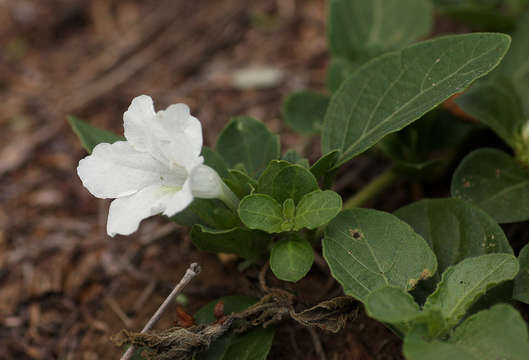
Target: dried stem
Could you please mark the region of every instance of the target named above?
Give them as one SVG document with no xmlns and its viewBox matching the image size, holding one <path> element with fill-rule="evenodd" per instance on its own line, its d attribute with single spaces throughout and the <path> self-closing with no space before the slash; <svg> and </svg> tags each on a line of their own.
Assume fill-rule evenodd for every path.
<svg viewBox="0 0 529 360">
<path fill-rule="evenodd" d="M 144 327 L 140 333 L 145 333 L 149 331 L 159 319 L 168 306 L 173 300 L 193 278 L 199 274 L 201 270 L 200 266 L 196 263 L 192 263 L 186 271 L 186 272 L 180 281 L 175 287 Z M 129 360 L 133 354 L 135 349 L 134 345 L 131 345 L 123 355 L 120 360 Z"/>
</svg>

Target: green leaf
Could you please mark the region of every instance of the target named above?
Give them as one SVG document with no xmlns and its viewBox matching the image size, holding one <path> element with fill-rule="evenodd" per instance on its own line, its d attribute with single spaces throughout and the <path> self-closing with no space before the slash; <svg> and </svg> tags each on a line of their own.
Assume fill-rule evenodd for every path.
<svg viewBox="0 0 529 360">
<path fill-rule="evenodd" d="M 238 212 L 241 220 L 248 228 L 262 230 L 271 233 L 277 233 L 282 231 L 281 225 L 284 220 L 282 213 L 282 206 L 273 198 L 268 195 L 262 194 L 255 194 L 247 196 L 240 201 Z"/>
<path fill-rule="evenodd" d="M 496 360 L 500 359 L 519 360 L 527 359 L 529 351 L 529 344 L 526 324 L 518 312 L 510 306 L 505 304 L 498 304 L 487 310 L 482 311 L 470 317 L 460 325 L 446 343 L 438 340 L 426 341 L 424 329 L 418 327 L 408 333 L 404 341 L 403 352 L 407 360 Z"/>
<path fill-rule="evenodd" d="M 520 270 L 514 281 L 514 285 L 513 298 L 524 303 L 529 304 L 529 243 L 522 248 L 519 254 L 518 259 L 520 266 Z"/>
<path fill-rule="evenodd" d="M 442 171 L 449 165 L 456 153 L 457 149 L 470 133 L 479 126 L 475 124 L 454 118 L 452 114 L 438 109 L 427 114 L 415 122 L 398 132 L 386 136 L 378 143 L 378 147 L 389 157 L 394 161 L 395 171 L 413 178 L 415 180 L 419 178 L 437 178 Z"/>
<path fill-rule="evenodd" d="M 342 155 L 339 165 L 366 150 L 388 134 L 399 130 L 408 125 L 454 94 L 463 90 L 475 80 L 483 76 L 496 67 L 509 47 L 510 39 L 506 34 L 476 33 L 443 37 L 409 46 L 401 51 L 390 53 L 379 57 L 362 66 L 349 77 L 332 97 L 325 117 L 322 135 L 322 154 L 337 149 L 342 150 Z"/>
<path fill-rule="evenodd" d="M 361 58 L 370 58 L 385 52 L 398 49 L 428 34 L 432 25 L 433 9 L 430 0 L 331 0 L 329 6 L 329 15 L 327 23 L 329 48 L 334 56 L 341 56 L 353 60 Z"/>
<path fill-rule="evenodd" d="M 226 296 L 210 302 L 201 308 L 195 313 L 194 318 L 198 325 L 206 325 L 214 322 L 218 319 L 215 318 L 214 311 L 215 305 L 220 301 L 222 301 L 224 306 L 224 314 L 227 315 L 245 310 L 245 309 L 254 304 L 259 300 L 253 297 L 241 295 L 233 295 L 229 296 Z"/>
<path fill-rule="evenodd" d="M 348 60 L 348 59 L 341 57 L 333 57 L 329 65 L 327 72 L 327 87 L 331 92 L 335 92 L 340 87 L 343 82 L 362 62 L 361 60 L 357 63 Z"/>
<path fill-rule="evenodd" d="M 411 295 L 400 288 L 392 287 L 384 287 L 374 291 L 367 297 L 366 304 L 366 310 L 368 315 L 373 318 L 380 321 L 396 325 L 413 321 L 421 314 L 420 308 Z"/>
<path fill-rule="evenodd" d="M 454 18 L 459 22 L 469 25 L 473 29 L 506 32 L 511 30 L 513 26 L 513 19 L 505 14 L 504 8 L 505 8 L 504 0 L 442 0 L 436 0 L 437 8 L 438 13 L 444 16 L 449 16 Z"/>
<path fill-rule="evenodd" d="M 495 149 L 480 149 L 471 153 L 464 158 L 454 173 L 451 185 L 451 192 L 452 196 L 473 202 L 489 214 L 499 223 L 506 223 L 524 221 L 529 219 L 529 171 L 507 154 Z"/>
<path fill-rule="evenodd" d="M 336 150 L 331 152 L 324 155 L 319 159 L 310 167 L 310 171 L 311 171 L 317 179 L 323 176 L 333 169 L 333 168 L 340 156 L 340 152 Z"/>
<path fill-rule="evenodd" d="M 270 266 L 272 271 L 278 279 L 286 281 L 295 282 L 301 279 L 307 274 L 311 267 L 314 259 L 313 249 L 308 241 L 297 236 L 292 236 L 288 238 L 278 241 L 272 248 L 270 260 Z"/>
<path fill-rule="evenodd" d="M 229 173 L 228 177 L 223 180 L 228 186 L 239 198 L 243 198 L 245 196 L 249 194 L 256 188 L 257 184 L 255 180 L 251 178 L 245 173 L 239 170 L 233 169 L 228 172 Z"/>
<path fill-rule="evenodd" d="M 253 260 L 261 258 L 267 251 L 268 244 L 270 240 L 269 236 L 264 233 L 241 228 L 238 227 L 226 230 L 215 230 L 207 228 L 201 225 L 194 225 L 191 231 L 191 238 L 194 245 L 201 250 L 216 253 L 224 252 L 236 254 L 244 258 Z"/>
<path fill-rule="evenodd" d="M 436 310 L 440 311 L 446 323 L 444 330 L 448 330 L 459 322 L 473 303 L 490 288 L 502 282 L 513 279 L 518 272 L 519 268 L 518 261 L 513 255 L 507 254 L 489 254 L 476 257 L 468 258 L 455 265 L 450 267 L 444 272 L 435 292 L 429 296 L 424 306 L 424 311 Z"/>
<path fill-rule="evenodd" d="M 300 165 L 291 165 L 285 162 L 272 162 L 260 178 L 258 184 L 257 192 L 269 195 L 276 199 L 279 203 L 283 203 L 287 199 L 291 198 L 297 204 L 304 195 L 315 190 L 319 189 L 317 181 L 313 174 L 307 169 Z"/>
<path fill-rule="evenodd" d="M 97 144 L 102 143 L 113 143 L 117 141 L 124 141 L 125 138 L 117 135 L 109 131 L 97 128 L 76 117 L 72 116 L 67 116 L 68 121 L 74 132 L 79 138 L 84 148 L 90 153 Z"/>
<path fill-rule="evenodd" d="M 364 302 L 369 294 L 375 290 L 387 286 L 394 286 L 406 290 L 413 289 L 419 280 L 427 278 L 436 272 L 437 264 L 435 256 L 424 239 L 419 235 L 408 225 L 393 215 L 376 210 L 356 208 L 342 212 L 327 225 L 323 242 L 323 254 L 330 267 L 333 277 L 338 280 L 343 287 L 346 294 L 354 297 Z"/>
<path fill-rule="evenodd" d="M 510 50 L 495 73 L 501 76 L 505 76 L 511 80 L 518 94 L 521 98 L 526 111 L 529 112 L 529 14 L 525 13 L 517 23 L 517 28 L 513 36 L 513 41 Z"/>
<path fill-rule="evenodd" d="M 307 134 L 315 134 L 320 132 L 324 117 L 329 101 L 329 97 L 321 94 L 309 91 L 301 91 L 289 95 L 284 102 L 283 107 L 283 113 L 285 121 L 291 128 L 300 133 Z"/>
<path fill-rule="evenodd" d="M 219 153 L 212 149 L 207 147 L 203 147 L 201 155 L 204 157 L 204 163 L 214 169 L 218 173 L 221 178 L 225 178 L 229 175 L 227 165 L 223 158 L 221 157 Z"/>
<path fill-rule="evenodd" d="M 308 168 L 309 167 L 309 163 L 307 159 L 302 157 L 298 152 L 292 149 L 290 149 L 283 155 L 282 160 L 284 160 L 290 163 L 295 164 L 301 165 Z"/>
<path fill-rule="evenodd" d="M 187 208 L 171 217 L 171 220 L 181 225 L 188 226 L 192 226 L 196 224 L 200 224 L 219 229 L 229 229 L 234 227 L 239 223 L 238 219 L 232 211 L 226 208 L 226 207 L 222 201 L 215 199 L 203 199 L 195 198 L 191 204 Z"/>
<path fill-rule="evenodd" d="M 280 171 L 287 167 L 291 165 L 289 162 L 281 160 L 272 160 L 268 165 L 258 180 L 256 191 L 258 193 L 268 194 L 272 194 L 274 181 Z"/>
<path fill-rule="evenodd" d="M 270 349 L 275 332 L 275 326 L 270 326 L 266 328 L 259 327 L 248 331 L 242 334 L 235 334 L 231 332 L 220 337 L 212 343 L 207 351 L 195 355 L 197 360 L 228 360 L 232 359 L 253 360 L 265 360 Z M 198 311 L 194 316 L 198 324 L 207 324 L 215 321 L 214 312 L 215 305 L 221 300 L 224 305 L 224 314 L 228 314 L 242 311 L 257 302 L 257 299 L 244 296 L 227 296 L 209 303 Z"/>
<path fill-rule="evenodd" d="M 500 253 L 513 254 L 513 251 L 501 227 L 487 214 L 476 206 L 458 199 L 445 198 L 447 199 L 424 199 L 399 209 L 393 214 L 409 224 L 419 234 L 426 240 L 436 255 L 438 263 L 438 273 L 433 277 L 438 281 L 441 275 L 449 266 L 454 265 L 467 258 L 492 253 Z"/>
<path fill-rule="evenodd" d="M 456 103 L 467 113 L 493 129 L 504 141 L 512 147 L 516 148 L 521 140 L 522 127 L 527 121 L 521 101 L 516 92 L 512 84 L 507 79 L 496 77 L 483 82 L 478 83 L 456 99 Z"/>
<path fill-rule="evenodd" d="M 315 229 L 326 224 L 334 218 L 340 212 L 342 205 L 342 200 L 340 195 L 330 190 L 321 191 L 320 189 L 307 194 L 302 197 L 296 209 L 294 222 L 295 224 L 294 230 L 299 230 L 303 228 Z"/>
<path fill-rule="evenodd" d="M 271 133 L 262 122 L 249 117 L 234 117 L 222 131 L 217 141 L 216 148 L 217 152 L 223 157 L 229 168 L 233 168 L 240 164 L 242 164 L 251 176 L 257 176 L 261 173 L 271 160 L 278 159 L 280 155 L 279 148 L 279 138 Z"/>
</svg>

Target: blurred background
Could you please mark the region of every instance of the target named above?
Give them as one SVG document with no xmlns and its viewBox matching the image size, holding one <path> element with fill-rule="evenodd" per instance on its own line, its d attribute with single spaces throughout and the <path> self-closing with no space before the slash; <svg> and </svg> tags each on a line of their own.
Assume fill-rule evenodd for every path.
<svg viewBox="0 0 529 360">
<path fill-rule="evenodd" d="M 135 95 L 150 94 L 158 110 L 177 102 L 187 103 L 202 123 L 206 145 L 213 146 L 219 131 L 233 115 L 248 115 L 264 121 L 271 130 L 280 134 L 283 149 L 293 148 L 304 153 L 312 161 L 318 158 L 319 141 L 296 135 L 281 121 L 282 97 L 295 90 L 308 89 L 325 92 L 326 70 L 329 59 L 325 35 L 325 0 L 193 0 L 0 0 L 0 359 L 117 359 L 121 351 L 108 339 L 122 329 L 140 330 L 193 260 L 201 263 L 203 271 L 187 288 L 178 303 L 190 314 L 217 297 L 239 293 L 259 295 L 254 274 L 241 275 L 232 259 L 199 252 L 192 246 L 186 230 L 160 217 L 145 220 L 135 235 L 109 239 L 105 231 L 108 202 L 94 198 L 83 188 L 76 172 L 77 163 L 86 153 L 66 122 L 66 115 L 71 114 L 99 127 L 122 134 L 122 115 Z M 361 314 L 338 336 L 324 333 L 320 335 L 329 359 L 401 359 L 399 339 L 378 323 Z M 270 355 L 271 359 L 318 358 L 308 331 L 290 322 L 280 327 Z M 316 265 L 303 281 L 285 286 L 308 305 L 341 293 L 340 286 Z M 336 185 L 342 192 L 365 183 L 387 163 L 361 155 L 347 166 L 345 180 Z M 409 199 L 413 189 L 401 186 L 377 208 L 393 210 Z M 467 31 L 465 27 L 445 18 L 436 17 L 435 33 Z M 177 318 L 173 308 L 161 320 L 157 328 L 173 326 Z M 448 195 L 448 187 L 444 183 L 437 195 Z"/>
</svg>

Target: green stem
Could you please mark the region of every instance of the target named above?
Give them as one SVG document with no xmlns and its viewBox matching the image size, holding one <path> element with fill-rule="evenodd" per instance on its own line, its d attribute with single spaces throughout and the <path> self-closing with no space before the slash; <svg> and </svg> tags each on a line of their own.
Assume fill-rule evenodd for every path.
<svg viewBox="0 0 529 360">
<path fill-rule="evenodd" d="M 233 211 L 237 214 L 238 206 L 240 201 L 239 199 L 223 181 L 222 183 L 222 195 L 218 198 L 222 201 Z"/>
<path fill-rule="evenodd" d="M 366 202 L 388 187 L 390 185 L 399 178 L 398 174 L 391 168 L 390 168 L 378 176 L 370 183 L 359 191 L 353 196 L 346 201 L 343 205 L 343 209 L 349 209 L 362 206 Z"/>
</svg>

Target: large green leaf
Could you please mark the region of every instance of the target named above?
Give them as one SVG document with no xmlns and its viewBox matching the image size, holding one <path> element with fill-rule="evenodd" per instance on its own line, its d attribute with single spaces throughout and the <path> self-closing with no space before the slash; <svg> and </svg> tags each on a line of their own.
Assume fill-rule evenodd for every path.
<svg viewBox="0 0 529 360">
<path fill-rule="evenodd" d="M 371 317 L 383 322 L 394 324 L 399 324 L 411 322 L 420 316 L 421 312 L 419 307 L 410 294 L 400 288 L 390 287 L 384 287 L 374 291 L 367 297 L 366 306 L 367 314 Z"/>
<path fill-rule="evenodd" d="M 342 205 L 342 199 L 338 194 L 330 190 L 323 191 L 317 190 L 303 196 L 296 208 L 294 220 L 295 225 L 294 230 L 298 230 L 304 228 L 315 229 L 327 223 L 337 215 L 341 209 Z"/>
<path fill-rule="evenodd" d="M 362 61 L 354 62 L 342 57 L 333 57 L 328 67 L 327 72 L 327 87 L 331 92 L 335 92 L 340 86 L 343 82 L 356 68 L 362 64 Z"/>
<path fill-rule="evenodd" d="M 356 208 L 342 212 L 327 225 L 323 242 L 323 254 L 330 267 L 333 277 L 339 281 L 343 287 L 346 294 L 365 302 L 368 295 L 375 290 L 387 286 L 395 286 L 405 290 L 413 289 L 419 280 L 429 277 L 436 272 L 437 264 L 434 254 L 424 239 L 419 235 L 408 225 L 391 214 L 369 209 Z"/>
<path fill-rule="evenodd" d="M 500 223 L 506 223 L 524 221 L 529 219 L 529 171 L 507 154 L 495 149 L 479 149 L 466 156 L 455 171 L 452 179 L 451 188 L 451 196 L 474 202 Z"/>
<path fill-rule="evenodd" d="M 333 151 L 324 155 L 319 159 L 310 167 L 310 171 L 311 171 L 317 179 L 325 175 L 332 170 L 335 164 L 340 156 L 340 151 Z"/>
<path fill-rule="evenodd" d="M 524 303 L 529 304 L 529 243 L 522 248 L 519 254 L 518 259 L 520 266 L 520 270 L 514 281 L 514 285 L 513 298 Z"/>
<path fill-rule="evenodd" d="M 487 310 L 482 311 L 470 317 L 460 325 L 446 342 L 438 340 L 427 341 L 424 329 L 418 326 L 407 335 L 404 342 L 403 352 L 407 360 L 496 360 L 500 359 L 517 360 L 526 360 L 529 353 L 529 344 L 527 326 L 518 312 L 510 306 L 505 304 L 498 304 Z"/>
<path fill-rule="evenodd" d="M 264 255 L 267 251 L 267 247 L 270 239 L 268 235 L 262 232 L 245 229 L 239 227 L 227 230 L 215 230 L 207 228 L 201 225 L 194 225 L 191 232 L 191 236 L 193 244 L 202 250 L 215 253 L 223 252 L 236 254 L 244 258 L 253 260 L 258 259 Z"/>
<path fill-rule="evenodd" d="M 308 241 L 297 236 L 291 236 L 276 243 L 272 248 L 270 260 L 270 268 L 277 278 L 286 281 L 295 282 L 303 278 L 311 268 L 314 258 L 314 252 L 309 242 Z"/>
<path fill-rule="evenodd" d="M 204 163 L 212 168 L 217 171 L 217 172 L 221 178 L 225 178 L 225 177 L 229 176 L 227 165 L 222 157 L 219 153 L 212 149 L 207 147 L 203 147 L 201 154 L 204 158 Z"/>
<path fill-rule="evenodd" d="M 289 95 L 286 99 L 283 106 L 283 113 L 285 121 L 291 128 L 300 133 L 307 134 L 315 134 L 320 132 L 324 117 L 329 101 L 329 96 L 309 91 L 301 91 Z"/>
<path fill-rule="evenodd" d="M 498 68 L 497 75 L 505 76 L 509 78 L 512 82 L 522 100 L 522 103 L 527 111 L 529 111 L 529 13 L 525 13 L 517 23 L 517 28 L 513 36 L 513 41 L 510 50 L 502 63 Z"/>
<path fill-rule="evenodd" d="M 431 2 L 427 0 L 331 0 L 329 6 L 329 13 L 327 25 L 328 29 L 328 41 L 331 52 L 334 56 L 341 56 L 353 60 L 372 57 L 385 52 L 398 49 L 428 34 L 431 28 L 433 11 Z"/>
<path fill-rule="evenodd" d="M 222 131 L 217 141 L 216 148 L 217 152 L 223 157 L 229 168 L 233 168 L 242 164 L 251 176 L 257 176 L 262 172 L 271 160 L 278 159 L 280 155 L 279 148 L 279 140 L 278 136 L 272 134 L 263 123 L 250 117 L 241 117 L 232 118 Z"/>
<path fill-rule="evenodd" d="M 522 129 L 527 121 L 521 101 L 509 80 L 501 77 L 497 77 L 477 84 L 471 88 L 461 96 L 456 99 L 456 103 L 466 112 L 490 127 L 508 144 L 515 149 L 521 140 L 521 135 Z"/>
<path fill-rule="evenodd" d="M 79 138 L 84 148 L 90 153 L 97 144 L 102 143 L 113 143 L 117 141 L 122 141 L 126 138 L 117 135 L 109 131 L 105 130 L 95 127 L 76 117 L 72 116 L 68 116 L 67 118 L 74 132 Z"/>
<path fill-rule="evenodd" d="M 448 330 L 459 322 L 473 303 L 490 288 L 502 282 L 513 279 L 518 272 L 519 268 L 518 261 L 513 255 L 507 254 L 489 254 L 466 259 L 455 265 L 450 267 L 444 272 L 435 292 L 429 296 L 424 306 L 424 311 L 439 311 L 444 319 L 445 323 L 445 328 L 439 330 L 442 332 Z"/>
<path fill-rule="evenodd" d="M 265 360 L 270 349 L 275 332 L 275 327 L 271 326 L 266 328 L 259 327 L 248 331 L 242 334 L 235 334 L 231 332 L 220 337 L 212 343 L 207 351 L 197 354 L 196 360 L 229 360 L 233 359 L 250 360 Z M 221 300 L 224 308 L 224 314 L 229 314 L 242 311 L 255 303 L 257 299 L 245 296 L 227 296 L 211 302 L 199 310 L 194 316 L 198 324 L 208 324 L 215 321 L 214 310 L 215 305 Z"/>
<path fill-rule="evenodd" d="M 262 230 L 271 233 L 277 233 L 283 231 L 281 226 L 284 220 L 282 213 L 282 206 L 275 199 L 268 195 L 262 194 L 254 194 L 247 196 L 240 201 L 238 212 L 241 220 L 248 228 Z"/>
<path fill-rule="evenodd" d="M 443 272 L 450 266 L 458 263 L 466 258 L 478 256 L 490 253 L 502 253 L 513 254 L 513 251 L 501 227 L 487 214 L 476 206 L 462 200 L 448 198 L 444 199 L 424 199 L 399 209 L 394 214 L 406 222 L 426 240 L 436 255 L 438 263 L 438 273 L 434 276 L 438 280 Z"/>
<path fill-rule="evenodd" d="M 337 149 L 342 150 L 341 164 L 369 148 L 386 135 L 399 130 L 408 125 L 454 94 L 462 91 L 475 80 L 485 75 L 498 65 L 510 45 L 510 37 L 504 34 L 476 33 L 443 37 L 409 46 L 401 51 L 390 53 L 379 57 L 362 66 L 349 77 L 332 97 L 325 117 L 322 135 L 322 154 Z"/>
</svg>

